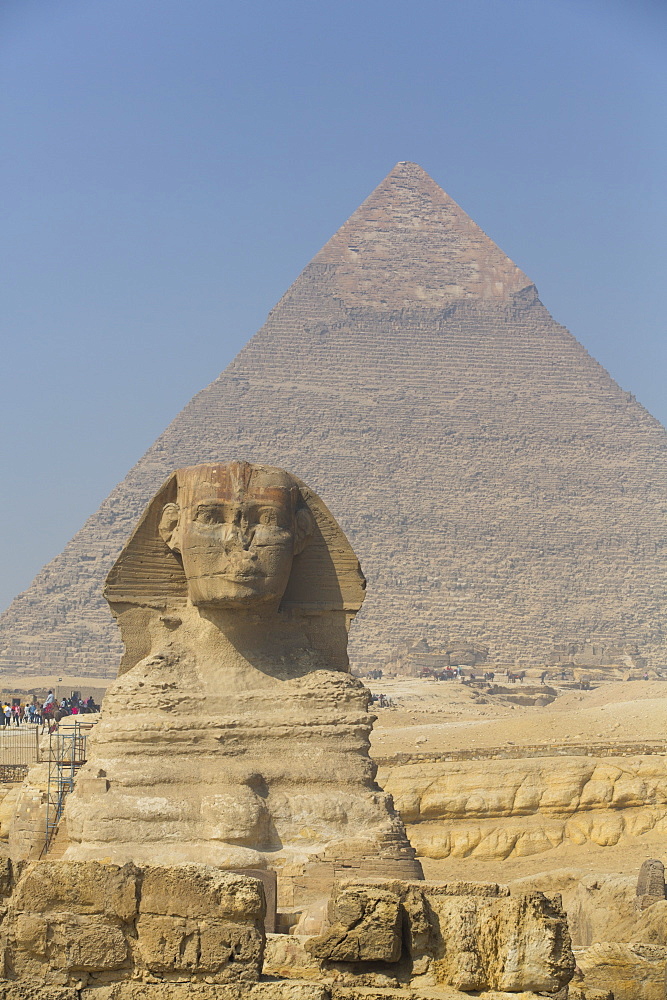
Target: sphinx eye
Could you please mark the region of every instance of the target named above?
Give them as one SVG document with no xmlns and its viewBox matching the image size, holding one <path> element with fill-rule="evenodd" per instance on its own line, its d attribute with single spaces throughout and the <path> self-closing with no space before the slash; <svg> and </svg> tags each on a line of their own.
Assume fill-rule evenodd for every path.
<svg viewBox="0 0 667 1000">
<path fill-rule="evenodd" d="M 224 513 L 218 506 L 199 506 L 196 512 L 195 519 L 199 524 L 212 525 L 222 523 L 224 519 Z"/>
<path fill-rule="evenodd" d="M 263 525 L 275 525 L 277 522 L 277 516 L 275 510 L 267 509 L 260 512 L 259 519 L 259 523 Z"/>
</svg>

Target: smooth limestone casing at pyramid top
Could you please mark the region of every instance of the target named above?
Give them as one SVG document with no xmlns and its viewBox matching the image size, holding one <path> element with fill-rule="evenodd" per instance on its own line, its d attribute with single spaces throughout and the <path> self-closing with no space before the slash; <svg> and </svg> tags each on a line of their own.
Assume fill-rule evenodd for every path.
<svg viewBox="0 0 667 1000">
<path fill-rule="evenodd" d="M 350 636 L 351 661 L 376 664 L 395 644 L 411 640 L 469 639 L 487 644 L 495 661 L 542 661 L 557 641 L 587 639 L 638 642 L 654 665 L 665 659 L 667 432 L 547 313 L 530 281 L 417 164 L 400 162 L 303 271 L 267 318 L 267 322 L 212 384 L 196 395 L 66 547 L 15 600 L 0 622 L 0 666 L 32 672 L 62 671 L 113 676 L 121 653 L 120 641 L 101 594 L 103 580 L 150 496 L 174 468 L 209 461 L 243 460 L 285 467 L 316 488 L 350 538 L 368 579 L 368 598 Z"/>
</svg>

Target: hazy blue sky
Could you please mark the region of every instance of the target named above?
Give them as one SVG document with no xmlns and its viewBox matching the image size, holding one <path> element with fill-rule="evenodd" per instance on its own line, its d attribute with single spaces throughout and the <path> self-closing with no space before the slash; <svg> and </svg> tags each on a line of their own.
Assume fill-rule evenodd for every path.
<svg viewBox="0 0 667 1000">
<path fill-rule="evenodd" d="M 660 0 L 359 0 L 1 0 L 0 10 L 1 181 L 4 208 L 1 382 L 3 567 L 0 602 L 3 607 L 63 545 L 190 397 L 222 371 L 306 263 L 399 159 L 418 161 L 536 283 L 544 304 L 652 414 L 666 423 L 664 318 L 667 216 L 667 4 Z"/>
</svg>

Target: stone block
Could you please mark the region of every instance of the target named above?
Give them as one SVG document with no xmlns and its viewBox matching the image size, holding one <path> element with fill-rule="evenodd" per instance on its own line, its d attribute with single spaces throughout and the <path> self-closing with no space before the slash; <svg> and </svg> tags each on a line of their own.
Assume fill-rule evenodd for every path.
<svg viewBox="0 0 667 1000">
<path fill-rule="evenodd" d="M 56 970 L 61 970 L 67 978 L 76 978 L 80 972 L 99 972 L 119 969 L 127 962 L 129 951 L 123 930 L 102 917 L 80 916 L 68 913 L 54 914 L 47 915 L 18 914 L 8 929 L 13 972 L 22 980 L 48 980 Z"/>
<path fill-rule="evenodd" d="M 135 978 L 146 979 L 178 976 L 222 982 L 238 980 L 255 981 L 261 972 L 264 942 L 263 917 L 263 889 L 258 880 L 198 865 L 142 870 L 128 864 L 121 868 L 96 862 L 58 861 L 34 863 L 26 868 L 9 903 L 4 928 L 9 973 L 22 982 L 63 986 L 91 976 L 107 983 Z"/>
<path fill-rule="evenodd" d="M 574 963 L 566 916 L 559 899 L 551 899 L 538 892 L 515 897 L 486 897 L 432 895 L 426 888 L 425 895 L 435 915 L 438 932 L 433 968 L 437 981 L 464 990 L 494 989 L 515 992 L 531 990 L 553 992 L 567 985 L 574 971 Z"/>
<path fill-rule="evenodd" d="M 246 923 L 255 923 L 263 919 L 265 908 L 262 888 L 258 880 L 238 873 L 224 871 L 206 865 L 183 864 L 181 865 L 148 867 L 144 871 L 141 887 L 140 914 L 152 913 L 195 918 L 213 917 Z"/>
<path fill-rule="evenodd" d="M 122 929 L 100 918 L 67 915 L 60 920 L 48 920 L 47 931 L 47 945 L 46 956 L 53 968 L 63 968 L 70 972 L 115 970 L 123 966 L 128 958 L 128 945 Z"/>
<path fill-rule="evenodd" d="M 199 928 L 200 951 L 199 956 L 199 971 L 206 973 L 219 973 L 225 971 L 228 978 L 239 976 L 238 970 L 245 968 L 250 976 L 254 973 L 261 974 L 263 961 L 264 939 L 256 927 L 225 922 L 203 921 Z"/>
<path fill-rule="evenodd" d="M 286 979 L 311 980 L 321 979 L 324 962 L 316 958 L 306 950 L 305 946 L 311 938 L 305 935 L 294 933 L 289 934 L 267 934 L 263 968 L 263 975 Z"/>
<path fill-rule="evenodd" d="M 575 970 L 566 917 L 559 897 L 550 898 L 537 891 L 510 897 L 508 888 L 494 883 L 426 883 L 389 880 L 374 883 L 348 882 L 337 886 L 331 905 L 332 926 L 328 932 L 305 943 L 305 948 L 312 956 L 321 960 L 352 962 L 395 962 L 401 956 L 401 938 L 405 942 L 415 978 L 428 974 L 433 985 L 461 990 L 556 991 L 566 986 Z M 394 903 L 399 902 L 398 923 L 393 923 Z"/>
<path fill-rule="evenodd" d="M 133 920 L 137 910 L 137 887 L 138 869 L 130 864 L 121 867 L 94 862 L 41 861 L 29 865 L 17 885 L 11 901 L 12 908 L 18 912 L 45 913 L 51 911 L 64 911 L 78 914 L 97 913 L 126 922 Z"/>
<path fill-rule="evenodd" d="M 7 824 L 6 830 L 10 857 L 15 862 L 30 860 L 37 860 L 43 847 L 47 808 L 48 764 L 36 764 L 31 767 L 25 780 L 19 787 L 13 805 L 11 818 Z"/>
<path fill-rule="evenodd" d="M 45 956 L 47 949 L 47 936 L 48 924 L 44 918 L 30 913 L 19 913 L 14 926 L 14 938 L 17 946 L 23 950 L 36 955 Z"/>
<path fill-rule="evenodd" d="M 264 920 L 265 910 L 262 884 L 255 879 L 201 865 L 190 864 L 146 869 L 142 880 L 139 918 L 136 923 L 139 960 L 154 974 L 164 974 L 171 970 L 186 971 L 199 975 L 212 975 L 221 980 L 257 978 L 261 972 L 264 944 Z"/>
<path fill-rule="evenodd" d="M 143 915 L 137 920 L 138 950 L 140 959 L 150 971 L 158 973 L 185 970 L 194 971 L 198 968 L 199 930 L 197 921 L 180 917 L 153 915 Z"/>
<path fill-rule="evenodd" d="M 125 982 L 83 989 L 79 996 L 62 996 L 63 1000 L 331 1000 L 331 990 L 327 985 L 313 982 L 275 981 L 256 983 L 214 983 L 181 981 L 177 982 L 143 983 Z M 49 996 L 34 995 L 26 996 L 25 1000 L 51 1000 Z M 53 1000 L 61 1000 L 61 996 L 54 996 Z M 458 996 L 455 1000 L 467 1000 Z M 438 1000 L 451 1000 L 447 997 Z M 5 1000 L 14 1000 L 8 996 Z M 0 1000 L 5 999 L 0 993 Z M 16 1000 L 24 1000 L 22 996 Z"/>
<path fill-rule="evenodd" d="M 595 990 L 611 989 L 615 1000 L 665 1000 L 665 965 L 667 957 L 667 948 L 653 945 L 601 942 L 591 946 L 578 957 L 578 965 L 584 975 L 583 989 L 587 998 Z"/>
<path fill-rule="evenodd" d="M 37 984 L 15 983 L 0 983 L 0 1000 L 80 1000 L 79 992 L 73 987 L 52 986 L 46 987 Z"/>
<path fill-rule="evenodd" d="M 401 914 L 400 899 L 395 893 L 373 886 L 350 884 L 337 888 L 331 902 L 331 928 L 324 934 L 311 940 L 305 947 L 314 957 L 331 961 L 354 962 L 397 962 L 401 956 Z"/>
</svg>

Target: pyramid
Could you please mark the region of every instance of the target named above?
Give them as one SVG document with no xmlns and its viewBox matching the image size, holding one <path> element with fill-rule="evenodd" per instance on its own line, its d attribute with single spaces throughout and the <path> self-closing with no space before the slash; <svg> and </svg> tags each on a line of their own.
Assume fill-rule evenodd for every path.
<svg viewBox="0 0 667 1000">
<path fill-rule="evenodd" d="M 15 600 L 0 621 L 0 665 L 9 670 L 114 675 L 120 653 L 118 634 L 101 596 L 102 581 L 149 498 L 174 467 L 235 459 L 281 466 L 311 485 L 329 506 L 353 544 L 368 579 L 368 598 L 351 634 L 351 660 L 361 665 L 380 665 L 398 645 L 424 640 L 435 650 L 450 641 L 488 645 L 494 663 L 543 663 L 559 643 L 637 644 L 654 666 L 667 659 L 664 606 L 667 487 L 667 432 L 546 312 L 532 283 L 418 165 L 400 162 L 309 264 L 271 312 L 265 324 L 216 380 L 194 397 L 63 550 Z"/>
</svg>

